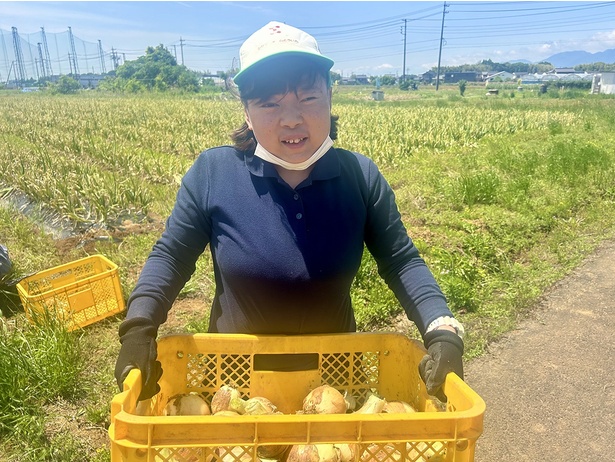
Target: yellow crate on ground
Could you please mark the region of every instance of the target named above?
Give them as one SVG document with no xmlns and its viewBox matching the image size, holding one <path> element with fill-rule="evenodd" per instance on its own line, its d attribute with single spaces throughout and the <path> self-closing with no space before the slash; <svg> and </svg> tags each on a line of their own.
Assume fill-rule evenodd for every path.
<svg viewBox="0 0 615 462">
<path fill-rule="evenodd" d="M 21 280 L 16 286 L 27 317 L 32 322 L 39 316 L 51 316 L 65 323 L 69 330 L 73 330 L 79 327 L 83 327 L 124 310 L 125 306 L 122 294 L 117 265 L 101 255 L 93 255 L 37 273 Z"/>
<path fill-rule="evenodd" d="M 164 370 L 160 383 L 161 391 L 148 401 L 136 402 L 141 390 L 141 371 L 132 370 L 124 383 L 124 390 L 112 399 L 110 424 L 111 462 L 129 461 L 226 462 L 259 462 L 263 447 L 329 443 L 354 445 L 356 462 L 474 461 L 475 442 L 482 433 L 485 402 L 454 373 L 449 374 L 444 387 L 448 400 L 444 410 L 428 396 L 418 373 L 418 365 L 425 352 L 421 343 L 400 334 L 388 333 L 347 333 L 303 336 L 262 336 L 238 334 L 210 334 L 176 335 L 159 338 L 158 357 Z M 199 392 L 209 401 L 221 385 L 234 385 L 244 398 L 263 396 L 272 401 L 284 415 L 202 416 L 164 416 L 163 411 L 168 399 L 179 393 Z M 355 397 L 359 406 L 373 392 L 390 401 L 405 400 L 420 412 L 406 414 L 359 414 L 315 415 L 297 414 L 310 390 L 322 384 L 328 384 Z M 286 354 L 315 356 L 318 362 L 312 369 L 287 372 L 257 369 L 262 359 Z"/>
</svg>

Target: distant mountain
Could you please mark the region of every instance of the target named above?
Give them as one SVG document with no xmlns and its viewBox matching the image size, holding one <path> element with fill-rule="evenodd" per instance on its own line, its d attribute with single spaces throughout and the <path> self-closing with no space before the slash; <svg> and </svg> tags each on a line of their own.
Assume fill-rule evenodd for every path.
<svg viewBox="0 0 615 462">
<path fill-rule="evenodd" d="M 556 67 L 573 67 L 582 64 L 588 64 L 598 62 L 611 63 L 615 63 L 615 49 L 609 49 L 604 51 L 595 53 L 591 53 L 584 51 L 574 51 L 558 53 L 542 60 L 550 63 Z"/>
</svg>

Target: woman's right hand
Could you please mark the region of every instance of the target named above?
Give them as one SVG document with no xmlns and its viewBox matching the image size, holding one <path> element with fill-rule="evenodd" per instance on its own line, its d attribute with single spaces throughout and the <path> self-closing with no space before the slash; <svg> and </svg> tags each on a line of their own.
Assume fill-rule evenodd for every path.
<svg viewBox="0 0 615 462">
<path fill-rule="evenodd" d="M 149 399 L 160 391 L 158 381 L 162 375 L 161 363 L 157 359 L 157 345 L 156 341 L 157 329 L 150 320 L 143 318 L 133 318 L 124 321 L 120 326 L 119 331 L 121 347 L 115 368 L 115 376 L 119 388 L 122 392 L 124 380 L 132 368 L 137 368 L 141 371 L 142 379 L 142 388 L 138 401 Z"/>
</svg>

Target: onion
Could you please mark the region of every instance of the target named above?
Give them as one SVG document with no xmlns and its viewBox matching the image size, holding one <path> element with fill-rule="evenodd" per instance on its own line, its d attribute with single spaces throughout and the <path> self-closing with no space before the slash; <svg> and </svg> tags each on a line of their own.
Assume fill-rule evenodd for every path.
<svg viewBox="0 0 615 462">
<path fill-rule="evenodd" d="M 211 411 L 204 397 L 198 393 L 194 392 L 186 394 L 179 394 L 171 397 L 164 410 L 163 415 L 171 416 L 180 415 L 210 415 Z"/>
<path fill-rule="evenodd" d="M 249 399 L 245 403 L 245 414 L 254 415 L 267 415 L 271 414 L 278 413 L 278 409 L 271 401 L 266 398 L 262 397 L 254 397 Z"/>
<path fill-rule="evenodd" d="M 257 447 L 257 455 L 260 459 L 275 460 L 281 460 L 288 449 L 290 447 L 286 445 L 265 445 Z"/>
<path fill-rule="evenodd" d="M 409 403 L 402 401 L 389 401 L 385 403 L 382 412 L 387 413 L 413 413 L 417 412 Z"/>
<path fill-rule="evenodd" d="M 241 397 L 239 391 L 235 388 L 224 384 L 213 396 L 211 404 L 211 410 L 214 415 L 221 411 L 228 410 L 236 412 L 243 415 L 245 411 L 245 402 Z"/>
<path fill-rule="evenodd" d="M 373 443 L 368 446 L 361 456 L 361 462 L 369 462 L 373 461 L 380 462 L 401 462 L 403 458 L 402 454 L 393 445 L 387 444 L 377 444 Z"/>
<path fill-rule="evenodd" d="M 251 462 L 252 458 L 250 454 L 247 450 L 240 446 L 233 447 L 219 447 L 219 453 L 220 457 L 223 462 Z"/>
<path fill-rule="evenodd" d="M 443 462 L 446 456 L 446 447 L 440 442 L 435 442 L 431 443 L 431 446 L 424 442 L 418 442 L 415 448 L 407 442 L 406 448 L 410 459 L 424 462 L 428 461 L 433 462 Z"/>
<path fill-rule="evenodd" d="M 340 462 L 339 453 L 336 449 L 333 444 L 308 444 L 306 445 L 296 445 L 292 447 L 285 462 Z"/>
<path fill-rule="evenodd" d="M 333 446 L 338 450 L 339 456 L 341 462 L 354 462 L 357 451 L 357 445 L 349 443 L 337 443 Z"/>
<path fill-rule="evenodd" d="M 215 416 L 225 416 L 230 417 L 239 416 L 240 414 L 234 411 L 227 410 L 223 410 L 221 411 L 217 411 L 219 412 L 212 414 Z"/>
<path fill-rule="evenodd" d="M 327 385 L 322 385 L 312 390 L 303 400 L 303 412 L 306 414 L 342 414 L 347 412 L 347 405 L 343 395 L 336 389 Z"/>
<path fill-rule="evenodd" d="M 386 403 L 385 399 L 381 398 L 374 394 L 371 394 L 367 399 L 361 408 L 354 412 L 357 414 L 376 414 L 382 412 L 383 409 Z"/>
<path fill-rule="evenodd" d="M 353 395 L 348 392 L 348 390 L 345 390 L 343 395 L 344 397 L 345 403 L 346 401 L 347 410 L 351 411 L 355 410 L 357 405 L 356 400 Z"/>
</svg>

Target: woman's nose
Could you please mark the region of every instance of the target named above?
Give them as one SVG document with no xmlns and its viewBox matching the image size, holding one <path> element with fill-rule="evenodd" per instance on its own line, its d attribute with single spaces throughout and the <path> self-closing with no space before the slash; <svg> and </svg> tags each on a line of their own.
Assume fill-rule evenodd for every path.
<svg viewBox="0 0 615 462">
<path fill-rule="evenodd" d="M 289 105 L 283 107 L 281 117 L 281 124 L 288 127 L 292 128 L 302 123 L 303 119 L 302 113 L 300 109 L 295 105 Z"/>
</svg>

